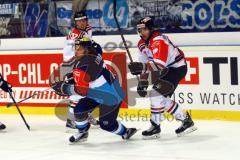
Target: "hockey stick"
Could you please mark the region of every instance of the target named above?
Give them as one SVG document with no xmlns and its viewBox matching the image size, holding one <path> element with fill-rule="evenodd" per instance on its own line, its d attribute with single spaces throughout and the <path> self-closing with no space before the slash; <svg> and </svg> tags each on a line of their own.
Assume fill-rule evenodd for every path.
<svg viewBox="0 0 240 160">
<path fill-rule="evenodd" d="M 121 36 L 121 38 L 123 42 L 125 48 L 127 52 L 128 56 L 130 60 L 130 62 L 133 62 L 133 60 L 128 47 L 124 36 L 123 34 L 120 26 L 116 15 L 117 13 L 117 0 L 113 0 L 113 13 L 115 21 L 117 25 L 118 30 Z M 138 81 L 140 81 L 139 77 L 137 76 L 136 76 Z"/>
<path fill-rule="evenodd" d="M 133 62 L 133 60 L 128 47 L 124 36 L 123 34 L 120 26 L 116 15 L 117 13 L 116 14 L 117 10 L 116 12 L 117 8 L 117 0 L 114 0 L 113 3 L 113 10 L 114 18 L 118 28 L 118 30 L 121 36 L 123 43 L 128 55 L 131 62 Z"/>
<path fill-rule="evenodd" d="M 9 89 L 8 92 L 10 96 L 18 111 L 21 117 L 24 122 L 25 125 L 30 132 L 30 127 L 26 121 L 20 109 L 13 96 L 11 91 Z"/>
<path fill-rule="evenodd" d="M 16 104 L 22 103 L 23 102 L 27 100 L 40 93 L 50 90 L 52 88 L 48 88 L 42 91 L 38 91 L 33 94 L 30 96 L 20 101 L 16 102 Z M 15 105 L 15 103 L 9 103 L 5 106 L 8 108 L 14 105 Z"/>
<path fill-rule="evenodd" d="M 116 15 L 117 13 L 116 14 L 117 10 L 117 0 L 114 0 L 113 3 L 114 18 L 116 22 L 118 29 L 119 32 L 121 36 L 123 43 L 128 55 L 131 62 L 133 62 L 133 60 L 128 47 L 125 39 L 120 26 Z M 154 64 L 157 69 L 162 72 L 162 71 L 166 71 L 166 69 L 164 66 L 163 68 L 159 68 L 159 66 L 153 61 Z M 164 74 L 165 76 L 165 73 Z M 139 80 L 139 77 L 138 78 Z"/>
<path fill-rule="evenodd" d="M 18 104 L 23 102 L 29 99 L 38 94 L 49 90 L 53 88 L 50 87 L 42 91 L 38 91 L 33 94 L 30 96 L 18 102 L 15 102 Z M 15 104 L 13 103 L 9 103 L 5 106 L 8 108 L 12 106 L 13 105 Z M 71 78 L 69 79 L 68 79 L 68 81 L 73 79 Z M 67 80 L 65 81 L 66 83 L 67 81 Z"/>
<path fill-rule="evenodd" d="M 117 0 L 113 0 L 113 12 L 115 21 L 118 28 L 118 30 L 121 36 L 123 43 L 128 55 L 131 62 L 133 62 L 133 60 L 128 47 L 125 39 L 120 26 L 117 18 Z M 157 69 L 160 73 L 161 77 L 165 76 L 168 72 L 168 68 L 164 67 L 160 68 L 159 67 L 154 60 L 153 63 Z M 163 80 L 162 81 L 161 79 L 162 85 L 164 81 L 165 82 L 163 86 L 168 86 L 168 88 L 170 84 L 172 89 L 173 87 L 173 85 Z M 140 81 L 140 78 L 137 76 L 136 76 L 138 81 Z"/>
</svg>

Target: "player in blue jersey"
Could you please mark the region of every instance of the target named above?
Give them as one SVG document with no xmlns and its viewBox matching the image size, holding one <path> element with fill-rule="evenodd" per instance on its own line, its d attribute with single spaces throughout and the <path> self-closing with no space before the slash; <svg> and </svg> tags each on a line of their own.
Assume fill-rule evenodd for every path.
<svg viewBox="0 0 240 160">
<path fill-rule="evenodd" d="M 95 108 L 99 105 L 99 121 L 100 127 L 104 130 L 120 135 L 124 139 L 128 139 L 136 133 L 136 128 L 126 128 L 122 123 L 117 120 L 118 113 L 122 102 L 125 96 L 117 78 L 106 68 L 103 60 L 101 54 L 99 54 L 95 46 L 91 42 L 89 38 L 84 38 L 75 40 L 75 58 L 74 66 L 72 72 L 72 76 L 73 77 L 69 76 L 72 82 L 67 84 L 66 81 L 60 81 L 55 83 L 51 85 L 54 90 L 59 94 L 64 95 L 80 95 L 85 98 L 80 99 L 74 108 L 74 111 L 76 127 L 78 129 L 78 133 L 70 137 L 69 141 L 73 143 L 86 140 L 88 136 L 88 131 L 90 127 L 90 124 L 88 120 L 88 114 Z"/>
</svg>

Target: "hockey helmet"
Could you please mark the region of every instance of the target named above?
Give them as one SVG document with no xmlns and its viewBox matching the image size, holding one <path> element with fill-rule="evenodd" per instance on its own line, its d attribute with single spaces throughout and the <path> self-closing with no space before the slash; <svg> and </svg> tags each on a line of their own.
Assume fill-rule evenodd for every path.
<svg viewBox="0 0 240 160">
<path fill-rule="evenodd" d="M 152 18 L 150 17 L 145 17 L 141 19 L 140 19 L 138 23 L 137 24 L 137 30 L 139 30 L 143 28 L 147 28 L 151 30 L 153 30 L 154 26 L 154 23 Z"/>
</svg>

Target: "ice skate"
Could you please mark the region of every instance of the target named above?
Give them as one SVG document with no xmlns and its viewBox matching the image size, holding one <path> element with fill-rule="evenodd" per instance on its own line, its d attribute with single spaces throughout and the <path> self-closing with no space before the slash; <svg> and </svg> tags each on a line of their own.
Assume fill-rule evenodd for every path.
<svg viewBox="0 0 240 160">
<path fill-rule="evenodd" d="M 131 138 L 137 131 L 137 129 L 135 128 L 127 128 L 126 132 L 122 137 L 122 139 L 127 140 Z"/>
<path fill-rule="evenodd" d="M 69 138 L 69 141 L 72 143 L 80 142 L 84 142 L 87 141 L 88 136 L 88 134 L 89 136 L 88 131 L 77 131 L 79 132 Z"/>
<path fill-rule="evenodd" d="M 160 138 L 160 134 L 161 130 L 160 125 L 155 124 L 152 120 L 150 120 L 151 124 L 150 128 L 149 129 L 142 132 L 143 138 L 144 139 L 155 139 Z"/>
<path fill-rule="evenodd" d="M 182 125 L 177 129 L 175 131 L 178 137 L 180 137 L 195 131 L 196 129 L 197 131 L 197 127 L 194 126 L 194 122 L 193 122 L 191 117 L 189 113 L 187 111 L 186 116 L 186 118 L 182 121 Z"/>
</svg>

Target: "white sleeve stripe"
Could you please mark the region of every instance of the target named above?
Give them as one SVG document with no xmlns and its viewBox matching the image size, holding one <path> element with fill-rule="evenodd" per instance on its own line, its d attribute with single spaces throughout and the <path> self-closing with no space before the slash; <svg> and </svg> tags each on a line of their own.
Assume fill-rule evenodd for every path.
<svg viewBox="0 0 240 160">
<path fill-rule="evenodd" d="M 164 38 L 160 36 L 158 36 L 154 38 L 153 37 L 153 41 L 161 40 L 164 41 L 165 44 L 169 45 L 169 43 L 168 39 L 164 39 Z"/>
<path fill-rule="evenodd" d="M 165 66 L 167 64 L 161 60 L 157 59 L 155 59 L 153 60 L 161 65 Z"/>
</svg>

